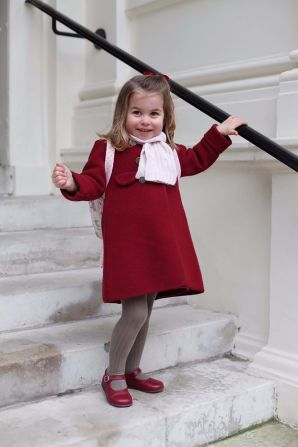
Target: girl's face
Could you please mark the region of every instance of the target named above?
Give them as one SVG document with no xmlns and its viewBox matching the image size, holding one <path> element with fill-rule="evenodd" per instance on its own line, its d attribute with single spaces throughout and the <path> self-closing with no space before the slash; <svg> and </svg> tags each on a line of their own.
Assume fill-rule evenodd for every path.
<svg viewBox="0 0 298 447">
<path fill-rule="evenodd" d="M 126 132 L 135 136 L 140 139 L 147 140 L 156 136 L 159 135 L 163 128 L 164 117 L 163 102 L 163 96 L 158 93 L 147 92 L 140 90 L 132 94 L 129 101 L 126 119 Z"/>
</svg>

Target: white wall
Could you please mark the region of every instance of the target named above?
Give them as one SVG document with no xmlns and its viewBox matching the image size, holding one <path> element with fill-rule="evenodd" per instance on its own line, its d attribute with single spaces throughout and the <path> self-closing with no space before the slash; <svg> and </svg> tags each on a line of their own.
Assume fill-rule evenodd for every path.
<svg viewBox="0 0 298 447">
<path fill-rule="evenodd" d="M 125 64 L 102 50 L 96 50 L 92 43 L 87 42 L 86 50 L 85 79 L 79 89 L 80 102 L 75 106 L 72 121 L 72 145 L 61 151 L 64 161 L 74 168 L 79 169 L 83 164 L 90 148 L 97 137 L 97 133 L 105 132 L 110 128 L 114 103 L 114 96 L 122 85 L 132 74 L 132 70 Z M 124 0 L 120 0 L 108 2 L 104 0 L 88 0 L 86 4 L 86 21 L 88 28 L 94 31 L 99 28 L 105 29 L 109 42 L 120 47 L 125 50 L 131 51 L 130 19 L 125 15 Z"/>
<path fill-rule="evenodd" d="M 7 65 L 8 55 L 8 35 L 7 31 L 8 11 L 8 4 L 6 0 L 0 2 L 0 165 L 7 165 L 9 157 L 8 148 L 8 69 Z"/>
<path fill-rule="evenodd" d="M 49 30 L 50 25 L 46 18 L 35 10 L 25 5 L 23 1 L 15 0 L 9 3 L 9 58 L 8 62 L 9 72 L 9 144 L 10 164 L 14 169 L 14 194 L 19 195 L 42 194 L 49 193 L 51 188 L 49 163 L 51 151 L 55 141 L 54 110 L 54 101 L 55 93 L 52 72 L 56 62 L 53 58 L 55 45 L 53 37 Z"/>
<path fill-rule="evenodd" d="M 50 175 L 54 163 L 60 155 L 61 148 L 71 146 L 71 115 L 79 97 L 78 92 L 83 82 L 85 71 L 84 55 L 86 42 L 76 39 L 76 44 L 68 38 L 55 36 L 51 29 L 51 19 L 47 15 L 21 0 L 15 0 L 8 2 L 4 0 L 1 4 L 1 76 L 0 80 L 1 96 L 1 141 L 0 160 L 5 166 L 0 169 L 0 194 L 10 193 L 16 196 L 50 194 L 53 190 Z M 48 0 L 49 5 L 60 8 L 65 13 L 76 19 L 84 19 L 84 4 L 78 0 Z M 8 44 L 8 52 L 4 51 Z"/>
<path fill-rule="evenodd" d="M 57 142 L 56 140 L 57 155 L 60 154 L 62 148 L 69 148 L 72 144 L 72 136 L 73 132 L 71 119 L 74 108 L 79 101 L 79 90 L 85 81 L 86 75 L 86 53 L 88 44 L 84 39 L 72 38 L 71 37 L 55 36 L 56 46 L 55 64 L 56 68 L 56 132 Z M 78 22 L 84 24 L 86 20 L 86 3 L 79 0 L 56 0 L 56 6 L 57 10 Z M 60 31 L 72 32 L 71 30 L 59 24 L 57 26 Z"/>
<path fill-rule="evenodd" d="M 269 271 L 271 224 L 271 181 L 270 174 L 243 168 L 221 168 L 219 163 L 207 171 L 195 177 L 181 181 L 181 187 L 186 211 L 203 273 L 206 292 L 202 295 L 191 298 L 191 303 L 196 306 L 224 312 L 231 312 L 239 317 L 239 324 L 241 328 L 241 334 L 249 334 L 259 341 L 259 347 L 265 344 L 268 335 L 269 311 Z"/>
<path fill-rule="evenodd" d="M 9 97 L 8 90 L 9 92 L 8 81 L 9 77 L 8 66 L 9 51 L 8 28 L 8 17 L 9 11 L 8 4 L 8 0 L 3 0 L 0 4 L 0 194 L 11 194 L 13 191 L 13 169 L 9 163 L 10 156 L 9 151 Z"/>
<path fill-rule="evenodd" d="M 134 42 L 133 49 L 136 56 L 142 57 L 156 67 L 169 72 L 188 70 L 194 67 L 204 67 L 217 64 L 226 63 L 278 53 L 287 52 L 296 48 L 298 33 L 296 22 L 298 10 L 298 3 L 294 0 L 254 0 L 249 2 L 242 0 L 205 0 L 189 1 L 178 1 L 174 6 L 161 8 L 146 12 L 146 8 L 138 9 L 136 16 L 132 9 L 131 14 L 134 18 L 133 24 Z M 155 2 L 135 2 L 149 5 Z M 159 33 L 151 30 L 162 30 L 162 39 Z M 170 2 L 159 1 L 159 6 Z"/>
<path fill-rule="evenodd" d="M 297 173 L 286 173 L 275 172 L 272 177 L 272 225 L 270 271 L 270 307 L 269 311 L 270 325 L 268 344 L 257 353 L 250 368 L 254 372 L 261 372 L 278 379 L 278 403 L 277 414 L 281 420 L 297 428 L 298 424 L 297 412 L 298 402 L 298 353 L 297 349 L 298 321 L 298 278 L 297 274 L 298 258 L 298 235 L 297 231 L 298 221 L 298 180 Z"/>
</svg>

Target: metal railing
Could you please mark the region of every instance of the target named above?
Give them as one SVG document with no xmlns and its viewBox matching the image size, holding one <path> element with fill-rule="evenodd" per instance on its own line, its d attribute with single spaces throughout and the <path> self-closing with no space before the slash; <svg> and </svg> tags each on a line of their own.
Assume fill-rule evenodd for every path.
<svg viewBox="0 0 298 447">
<path fill-rule="evenodd" d="M 94 44 L 97 48 L 101 48 L 141 73 L 148 71 L 157 73 L 161 73 L 153 67 L 149 66 L 120 48 L 109 43 L 105 38 L 100 35 L 102 33 L 93 32 L 43 2 L 39 0 L 25 0 L 25 3 L 31 4 L 52 17 L 53 23 L 53 31 L 57 31 L 56 26 L 56 20 L 75 32 L 77 34 L 63 33 L 66 35 L 85 38 Z M 237 128 L 238 133 L 245 139 L 254 145 L 260 148 L 278 160 L 294 170 L 298 173 L 298 157 L 293 153 L 247 125 L 243 125 Z M 226 112 L 172 80 L 168 80 L 172 93 L 184 100 L 212 118 L 219 122 L 223 121 L 230 115 Z"/>
</svg>

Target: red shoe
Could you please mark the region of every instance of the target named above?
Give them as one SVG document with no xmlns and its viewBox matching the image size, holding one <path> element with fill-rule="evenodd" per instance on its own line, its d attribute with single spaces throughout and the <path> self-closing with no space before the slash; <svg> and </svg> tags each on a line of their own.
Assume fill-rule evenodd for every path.
<svg viewBox="0 0 298 447">
<path fill-rule="evenodd" d="M 111 381 L 116 380 L 125 380 L 125 375 L 108 375 L 106 370 L 102 380 L 102 387 L 105 393 L 108 402 L 112 405 L 118 407 L 126 407 L 131 406 L 133 402 L 130 394 L 127 388 L 120 390 L 113 390 L 110 385 Z"/>
<path fill-rule="evenodd" d="M 149 393 L 157 393 L 163 391 L 164 387 L 164 385 L 161 381 L 151 378 L 141 379 L 137 379 L 137 376 L 140 374 L 141 370 L 140 368 L 136 368 L 135 370 L 129 373 L 125 373 L 125 376 L 128 388 L 131 388 Z"/>
</svg>

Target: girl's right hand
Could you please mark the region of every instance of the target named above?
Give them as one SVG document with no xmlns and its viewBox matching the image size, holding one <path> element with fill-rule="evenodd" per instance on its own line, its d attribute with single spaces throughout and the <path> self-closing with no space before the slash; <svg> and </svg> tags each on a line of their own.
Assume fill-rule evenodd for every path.
<svg viewBox="0 0 298 447">
<path fill-rule="evenodd" d="M 73 192 L 77 190 L 77 187 L 72 175 L 72 174 L 69 168 L 61 163 L 56 163 L 52 175 L 52 181 L 55 186 L 60 189 L 64 189 L 70 192 Z"/>
</svg>

